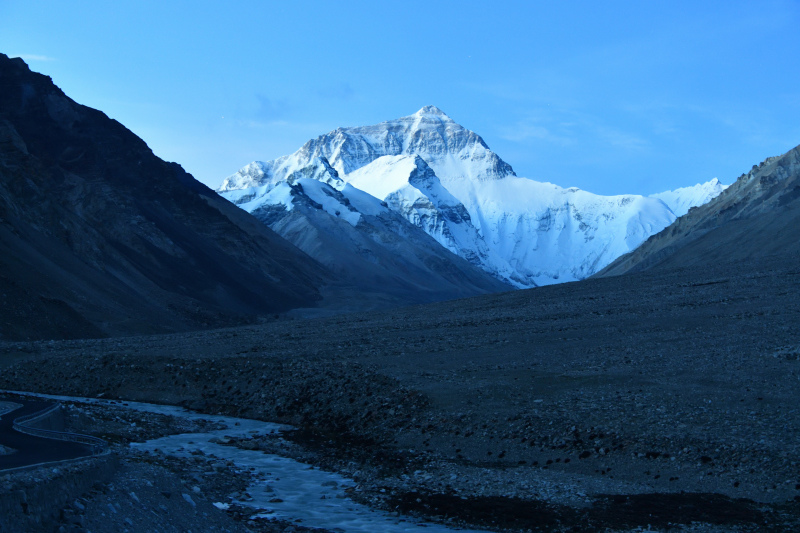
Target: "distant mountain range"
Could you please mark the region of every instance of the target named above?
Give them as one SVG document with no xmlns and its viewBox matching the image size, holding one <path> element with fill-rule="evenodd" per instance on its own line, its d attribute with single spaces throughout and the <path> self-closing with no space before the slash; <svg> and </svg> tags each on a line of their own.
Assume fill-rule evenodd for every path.
<svg viewBox="0 0 800 533">
<path fill-rule="evenodd" d="M 316 160 L 272 192 L 296 207 L 279 227 L 297 246 L 273 232 L 263 221 L 272 222 L 276 211 L 267 204 L 252 217 L 194 179 L 178 165 L 158 159 L 141 139 L 101 112 L 73 102 L 46 76 L 32 72 L 22 60 L 0 55 L 0 329 L 0 339 L 65 338 L 165 332 L 225 326 L 276 318 L 292 310 L 302 315 L 359 310 L 472 296 L 512 288 L 439 246 L 426 232 L 407 224 L 398 230 L 401 217 L 367 194 L 350 187 L 343 193 L 326 185 L 325 180 L 337 180 L 336 171 Z M 332 219 L 325 208 L 338 215 Z"/>
<path fill-rule="evenodd" d="M 224 180 L 218 194 L 196 181 L 178 165 L 158 159 L 140 138 L 101 112 L 74 103 L 45 76 L 30 71 L 23 61 L 0 54 L 0 307 L 0 339 L 61 338 L 166 332 L 248 323 L 293 312 L 302 316 L 430 302 L 582 279 L 600 272 L 608 275 L 659 265 L 683 265 L 726 254 L 733 256 L 797 248 L 795 211 L 798 158 L 796 151 L 764 162 L 727 189 L 717 180 L 647 197 L 637 195 L 603 196 L 520 177 L 475 134 L 454 122 L 438 108 L 429 106 L 412 115 L 373 126 L 338 129 L 310 141 L 293 154 L 269 162 L 253 162 Z M 763 232 L 735 232 L 755 223 Z"/>
<path fill-rule="evenodd" d="M 490 150 L 479 135 L 460 126 L 437 107 L 428 106 L 409 116 L 367 127 L 341 128 L 309 141 L 295 153 L 271 161 L 251 163 L 224 180 L 217 192 L 257 217 L 313 257 L 340 271 L 348 267 L 342 259 L 382 245 L 388 234 L 403 235 L 422 230 L 444 248 L 501 281 L 519 289 L 587 278 L 663 229 L 691 207 L 701 205 L 725 188 L 717 180 L 648 197 L 638 195 L 600 196 L 573 187 L 569 189 L 516 176 L 511 166 Z M 313 208 L 317 210 L 314 235 L 287 220 L 297 220 L 299 209 L 307 220 Z M 387 221 L 377 233 L 368 221 L 380 211 Z M 337 227 L 336 219 L 351 225 L 347 237 L 325 228 Z M 354 234 L 361 234 L 358 247 L 352 243 Z M 330 257 L 329 248 L 339 249 L 338 257 Z M 394 269 L 377 258 L 373 263 Z M 388 211 L 398 215 L 389 221 Z"/>
<path fill-rule="evenodd" d="M 711 201 L 690 211 L 662 232 L 649 238 L 641 247 L 619 258 L 598 275 L 615 275 L 652 269 L 699 268 L 709 269 L 721 263 L 773 261 L 796 269 L 800 255 L 800 145 L 778 157 L 770 157 L 744 174 Z"/>
</svg>

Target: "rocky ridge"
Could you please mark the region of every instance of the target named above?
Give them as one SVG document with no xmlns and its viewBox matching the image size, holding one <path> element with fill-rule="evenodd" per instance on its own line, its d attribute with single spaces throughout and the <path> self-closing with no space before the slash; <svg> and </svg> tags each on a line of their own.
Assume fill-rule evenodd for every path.
<svg viewBox="0 0 800 533">
<path fill-rule="evenodd" d="M 101 112 L 73 102 L 46 76 L 30 71 L 22 60 L 0 55 L 0 307 L 0 338 L 63 338 L 174 331 L 246 323 L 299 307 L 313 307 L 320 299 L 320 289 L 333 281 L 328 271 L 252 217 L 233 206 L 189 175 L 179 165 L 158 159 L 141 139 Z"/>
</svg>

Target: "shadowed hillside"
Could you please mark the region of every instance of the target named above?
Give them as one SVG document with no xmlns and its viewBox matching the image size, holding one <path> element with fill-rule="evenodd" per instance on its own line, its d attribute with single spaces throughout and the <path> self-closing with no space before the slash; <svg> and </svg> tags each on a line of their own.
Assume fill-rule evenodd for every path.
<svg viewBox="0 0 800 533">
<path fill-rule="evenodd" d="M 75 103 L 53 84 L 50 78 L 30 71 L 23 61 L 0 54 L 0 307 L 0 335 L 4 338 L 61 338 L 172 331 L 250 322 L 257 316 L 313 305 L 327 276 L 325 269 L 246 213 L 227 202 L 184 171 L 179 165 L 162 161 L 137 136 L 101 112 Z"/>
</svg>

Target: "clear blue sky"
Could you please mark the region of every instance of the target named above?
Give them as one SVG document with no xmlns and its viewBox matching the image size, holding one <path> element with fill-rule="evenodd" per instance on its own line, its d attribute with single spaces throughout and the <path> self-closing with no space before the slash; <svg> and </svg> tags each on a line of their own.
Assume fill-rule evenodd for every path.
<svg viewBox="0 0 800 533">
<path fill-rule="evenodd" d="M 0 52 L 25 58 L 33 70 L 50 75 L 67 94 L 80 103 L 100 109 L 141 136 L 160 157 L 177 162 L 211 187 L 252 160 L 266 160 L 295 151 L 307 140 L 337 127 L 371 124 L 413 113 L 426 104 L 437 105 L 462 125 L 477 132 L 521 176 L 605 194 L 658 192 L 718 177 L 727 183 L 766 157 L 783 153 L 800 143 L 800 1 L 563 1 L 401 1 L 108 2 L 0 0 Z"/>
</svg>

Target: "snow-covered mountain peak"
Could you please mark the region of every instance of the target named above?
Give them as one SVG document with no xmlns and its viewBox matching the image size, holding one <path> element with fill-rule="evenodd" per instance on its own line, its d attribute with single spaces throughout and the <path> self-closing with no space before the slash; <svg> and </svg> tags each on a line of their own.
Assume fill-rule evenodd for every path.
<svg viewBox="0 0 800 533">
<path fill-rule="evenodd" d="M 421 194 L 427 197 L 447 198 L 447 205 L 455 205 L 459 202 L 443 188 L 441 183 L 432 168 L 419 155 L 386 155 L 377 159 L 371 163 L 347 175 L 345 181 L 354 187 L 370 194 L 376 198 L 385 200 L 392 194 L 409 187 L 418 190 L 413 194 Z"/>
<path fill-rule="evenodd" d="M 266 174 L 265 163 L 259 161 L 255 161 L 242 168 L 234 174 L 225 178 L 220 186 L 217 190 L 220 192 L 243 189 L 258 186 Z"/>
<path fill-rule="evenodd" d="M 436 106 L 426 106 L 414 114 L 370 126 L 339 128 L 309 141 L 293 154 L 263 163 L 252 163 L 233 176 L 226 178 L 219 190 L 222 192 L 256 185 L 260 183 L 264 174 L 273 174 L 277 180 L 283 179 L 293 170 L 304 166 L 317 157 L 325 158 L 342 178 L 381 157 L 405 155 L 420 156 L 440 177 L 474 180 L 496 179 L 515 175 L 513 169 L 490 149 L 480 136 L 458 124 Z"/>
<path fill-rule="evenodd" d="M 366 228 L 363 216 L 396 216 L 392 230 L 403 235 L 405 222 L 425 232 L 445 248 L 501 280 L 521 288 L 586 278 L 670 224 L 683 209 L 705 202 L 724 188 L 717 180 L 649 197 L 630 195 L 607 197 L 516 176 L 512 168 L 495 154 L 477 134 L 461 126 L 435 106 L 426 106 L 411 115 L 369 126 L 340 128 L 311 140 L 293 154 L 263 163 L 252 163 L 224 181 L 221 193 L 247 210 L 262 213 L 262 219 L 279 228 L 271 213 L 283 216 L 295 206 L 318 207 L 333 218 L 344 219 L 355 228 Z"/>
<path fill-rule="evenodd" d="M 413 225 L 422 229 L 447 249 L 502 279 L 509 279 L 513 270 L 501 259 L 493 256 L 471 221 L 469 213 L 462 203 L 445 188 L 432 168 L 418 155 L 387 155 L 379 158 L 347 175 L 345 179 L 348 184 L 381 200 L 391 210 L 397 213 Z"/>
<path fill-rule="evenodd" d="M 255 161 L 247 165 L 234 174 L 225 178 L 217 191 L 221 193 L 258 187 L 265 187 L 270 188 L 282 182 L 292 183 L 301 178 L 309 178 L 324 182 L 339 190 L 345 186 L 337 171 L 324 156 L 318 156 L 305 159 L 298 159 L 291 156 L 284 156 L 267 162 Z"/>
<path fill-rule="evenodd" d="M 672 210 L 675 215 L 679 217 L 687 214 L 690 208 L 704 205 L 717 196 L 729 186 L 720 182 L 716 177 L 707 182 L 663 192 L 651 195 L 650 196 L 661 200 Z"/>
<path fill-rule="evenodd" d="M 413 117 L 415 123 L 415 127 L 436 126 L 439 124 L 456 128 L 465 129 L 458 124 L 449 116 L 436 106 L 425 106 L 409 117 L 403 117 L 404 119 Z"/>
<path fill-rule="evenodd" d="M 416 116 L 429 115 L 438 116 L 442 118 L 442 120 L 453 122 L 451 118 L 444 113 L 441 109 L 433 105 L 425 106 L 415 113 Z"/>
</svg>

